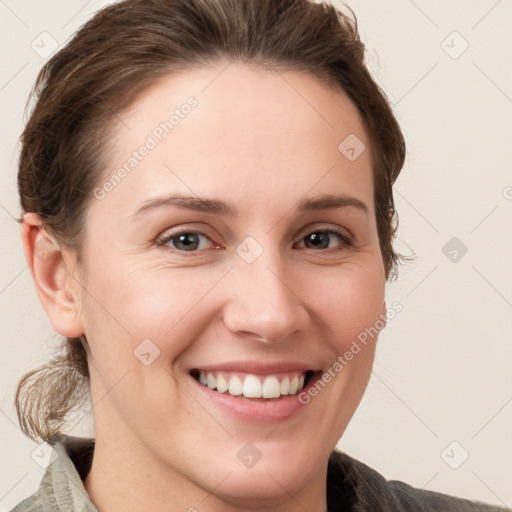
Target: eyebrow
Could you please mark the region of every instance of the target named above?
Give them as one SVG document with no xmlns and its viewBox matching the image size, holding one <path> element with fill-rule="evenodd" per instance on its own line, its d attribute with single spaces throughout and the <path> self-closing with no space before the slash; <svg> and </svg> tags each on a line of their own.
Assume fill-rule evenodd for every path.
<svg viewBox="0 0 512 512">
<path fill-rule="evenodd" d="M 209 213 L 217 215 L 233 217 L 238 213 L 235 207 L 219 199 L 211 199 L 180 195 L 171 195 L 169 196 L 159 197 L 147 200 L 139 207 L 132 217 L 134 219 L 152 210 L 170 206 L 201 212 Z M 370 210 L 365 203 L 355 197 L 346 195 L 334 195 L 328 194 L 314 198 L 304 199 L 299 202 L 296 210 L 301 213 L 303 212 L 352 207 L 357 209 L 368 215 Z"/>
</svg>

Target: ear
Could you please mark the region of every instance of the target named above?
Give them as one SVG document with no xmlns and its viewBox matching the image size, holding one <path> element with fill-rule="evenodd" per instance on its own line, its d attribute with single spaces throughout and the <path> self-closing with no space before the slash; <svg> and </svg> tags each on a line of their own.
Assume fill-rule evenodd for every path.
<svg viewBox="0 0 512 512">
<path fill-rule="evenodd" d="M 79 301 L 80 285 L 72 275 L 69 268 L 72 258 L 67 254 L 68 264 L 66 266 L 65 255 L 58 245 L 44 227 L 38 215 L 34 213 L 25 213 L 21 227 L 21 235 L 25 256 L 33 278 L 39 299 L 50 320 L 55 331 L 65 337 L 80 337 L 84 332 L 79 313 Z"/>
</svg>

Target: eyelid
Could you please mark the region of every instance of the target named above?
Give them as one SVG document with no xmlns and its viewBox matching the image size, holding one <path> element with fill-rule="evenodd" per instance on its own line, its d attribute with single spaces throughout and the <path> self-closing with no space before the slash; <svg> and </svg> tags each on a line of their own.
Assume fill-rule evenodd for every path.
<svg viewBox="0 0 512 512">
<path fill-rule="evenodd" d="M 309 234 L 316 233 L 325 233 L 331 236 L 334 235 L 338 236 L 340 243 L 334 247 L 316 250 L 305 247 L 299 247 L 302 249 L 306 249 L 311 250 L 314 252 L 323 253 L 321 252 L 329 253 L 348 249 L 354 247 L 355 243 L 352 237 L 349 236 L 345 233 L 340 230 L 335 229 L 331 228 L 326 228 L 322 229 L 316 229 L 309 232 L 298 241 L 297 244 L 305 243 L 304 240 Z"/>
<path fill-rule="evenodd" d="M 328 225 L 320 223 L 314 223 L 307 226 L 300 231 L 299 241 L 303 239 L 307 235 L 316 232 L 330 232 L 335 233 L 353 243 L 355 243 L 356 238 L 349 229 L 336 225 Z"/>
<path fill-rule="evenodd" d="M 166 235 L 173 233 L 179 234 L 185 232 L 195 232 L 206 235 L 206 233 L 212 231 L 212 228 L 207 223 L 193 220 L 184 222 L 177 219 L 176 218 L 176 222 L 171 224 L 170 223 L 161 231 L 157 238 L 160 238 Z"/>
<path fill-rule="evenodd" d="M 212 239 L 212 237 L 203 230 L 196 228 L 180 228 L 178 227 L 174 230 L 171 228 L 158 235 L 154 242 L 158 246 L 162 246 L 166 244 L 173 238 L 178 236 L 182 234 L 189 234 L 191 233 L 204 236 L 214 245 L 217 246 L 219 245 Z M 202 252 L 200 251 L 190 251 L 193 252 Z M 184 252 L 183 250 L 178 252 Z"/>
<path fill-rule="evenodd" d="M 295 245 L 302 242 L 307 235 L 317 232 L 329 233 L 338 235 L 344 243 L 340 245 L 351 246 L 355 245 L 355 238 L 349 230 L 340 226 L 326 225 L 319 225 L 317 223 L 304 227 L 300 232 L 299 239 L 293 244 Z M 214 241 L 213 237 L 206 233 L 207 230 L 191 227 L 178 227 L 166 230 L 157 237 L 154 242 L 158 246 L 164 246 L 173 238 L 183 234 L 188 234 L 192 233 L 206 237 L 217 250 L 221 247 Z M 188 252 L 170 247 L 171 250 L 181 253 Z M 191 251 L 189 253 L 197 253 L 205 251 L 206 249 Z"/>
</svg>

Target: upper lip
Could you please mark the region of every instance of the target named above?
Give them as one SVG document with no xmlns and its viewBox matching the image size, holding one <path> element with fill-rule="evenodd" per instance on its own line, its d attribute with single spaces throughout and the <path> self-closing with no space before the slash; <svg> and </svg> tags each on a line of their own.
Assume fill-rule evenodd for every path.
<svg viewBox="0 0 512 512">
<path fill-rule="evenodd" d="M 279 373 L 296 372 L 300 372 L 317 371 L 310 364 L 301 362 L 272 362 L 263 363 L 252 361 L 231 361 L 227 362 L 197 366 L 194 367 L 189 371 L 198 370 L 206 372 L 223 371 L 246 373 L 260 375 L 270 375 Z"/>
</svg>

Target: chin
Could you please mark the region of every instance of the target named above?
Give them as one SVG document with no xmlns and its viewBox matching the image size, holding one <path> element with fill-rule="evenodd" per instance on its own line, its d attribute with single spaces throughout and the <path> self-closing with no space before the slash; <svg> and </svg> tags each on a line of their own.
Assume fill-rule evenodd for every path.
<svg viewBox="0 0 512 512">
<path fill-rule="evenodd" d="M 236 463 L 227 466 L 225 455 L 219 462 L 218 470 L 213 472 L 218 481 L 210 483 L 209 488 L 216 488 L 214 492 L 218 496 L 239 507 L 246 506 L 252 509 L 257 504 L 262 507 L 267 506 L 276 506 L 289 500 L 290 495 L 295 496 L 311 482 L 318 478 L 325 479 L 327 475 L 320 472 L 320 460 L 316 461 L 311 455 L 302 453 L 298 454 L 294 446 L 282 446 L 278 448 L 270 446 L 266 447 L 261 442 L 261 455 L 258 461 L 247 461 L 247 466 L 237 458 Z M 252 444 L 252 449 L 248 449 L 240 455 L 240 459 L 246 453 L 257 454 Z"/>
<path fill-rule="evenodd" d="M 307 485 L 307 481 L 314 476 L 305 474 L 297 467 L 292 468 L 285 462 L 282 467 L 278 468 L 273 464 L 264 465 L 261 460 L 257 467 L 246 469 L 236 469 L 217 487 L 214 492 L 218 497 L 235 506 L 242 508 L 254 508 L 258 511 L 262 508 L 275 506 L 289 502 L 290 496 L 295 496 Z"/>
</svg>

